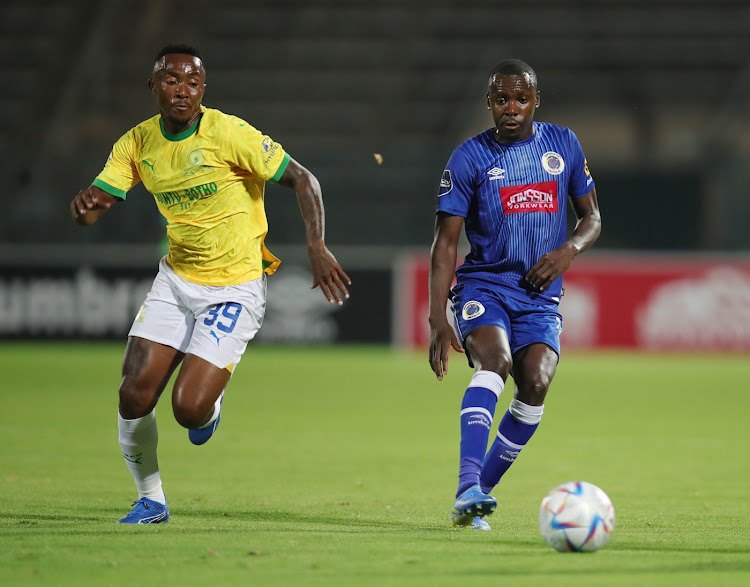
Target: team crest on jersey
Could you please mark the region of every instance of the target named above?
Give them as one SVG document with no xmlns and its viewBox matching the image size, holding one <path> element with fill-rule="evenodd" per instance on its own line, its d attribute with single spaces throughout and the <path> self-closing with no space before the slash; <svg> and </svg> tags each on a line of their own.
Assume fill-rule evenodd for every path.
<svg viewBox="0 0 750 587">
<path fill-rule="evenodd" d="M 559 175 L 564 171 L 565 163 L 561 155 L 555 152 L 549 152 L 545 153 L 542 157 L 541 161 L 544 168 L 550 175 Z"/>
<path fill-rule="evenodd" d="M 449 193 L 452 189 L 452 182 L 450 170 L 446 169 L 444 171 L 440 181 L 440 185 L 438 197 L 443 196 Z"/>
<path fill-rule="evenodd" d="M 185 176 L 191 176 L 200 173 L 204 173 L 208 170 L 205 169 L 205 155 L 199 148 L 190 152 L 188 156 L 188 167 L 184 170 Z"/>
<path fill-rule="evenodd" d="M 485 308 L 480 302 L 476 301 L 468 301 L 463 307 L 462 311 L 462 315 L 464 320 L 470 320 L 476 318 L 480 316 L 485 312 Z"/>
<path fill-rule="evenodd" d="M 499 189 L 504 213 L 539 212 L 549 212 L 553 213 L 558 211 L 557 181 L 549 181 L 548 182 L 536 183 L 505 187 Z"/>
<path fill-rule="evenodd" d="M 505 170 L 498 167 L 494 167 L 488 171 L 487 170 L 487 174 L 490 180 L 497 180 L 505 178 Z"/>
<path fill-rule="evenodd" d="M 191 166 L 198 166 L 203 165 L 204 161 L 205 161 L 205 157 L 202 151 L 198 150 L 193 150 L 189 155 L 189 162 Z"/>
</svg>

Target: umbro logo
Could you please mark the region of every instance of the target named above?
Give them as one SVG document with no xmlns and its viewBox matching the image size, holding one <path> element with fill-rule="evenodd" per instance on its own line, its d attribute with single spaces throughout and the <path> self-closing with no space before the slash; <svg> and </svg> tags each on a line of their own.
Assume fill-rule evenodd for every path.
<svg viewBox="0 0 750 587">
<path fill-rule="evenodd" d="M 498 167 L 494 167 L 488 171 L 487 174 L 491 180 L 505 179 L 505 170 Z"/>
</svg>

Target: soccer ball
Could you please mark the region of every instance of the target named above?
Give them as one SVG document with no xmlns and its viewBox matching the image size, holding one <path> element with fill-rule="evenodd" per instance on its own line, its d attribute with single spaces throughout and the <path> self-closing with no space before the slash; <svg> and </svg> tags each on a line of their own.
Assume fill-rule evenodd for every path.
<svg viewBox="0 0 750 587">
<path fill-rule="evenodd" d="M 577 552 L 598 550 L 609 540 L 615 524 L 615 512 L 612 502 L 603 490 L 593 484 L 583 481 L 572 481 L 560 485 L 551 490 L 542 501 L 539 513 L 539 525 L 541 533 L 547 543 L 560 552 Z"/>
</svg>

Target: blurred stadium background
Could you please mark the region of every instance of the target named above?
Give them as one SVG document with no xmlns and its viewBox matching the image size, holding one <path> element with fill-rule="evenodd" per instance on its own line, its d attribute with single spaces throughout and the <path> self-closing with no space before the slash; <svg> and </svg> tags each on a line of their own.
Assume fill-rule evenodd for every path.
<svg viewBox="0 0 750 587">
<path fill-rule="evenodd" d="M 354 280 L 351 304 L 330 309 L 318 292 L 309 292 L 302 225 L 292 192 L 276 186 L 267 187 L 268 246 L 286 262 L 269 284 L 271 304 L 259 340 L 293 343 L 368 342 L 418 346 L 426 343 L 426 261 L 431 240 L 436 189 L 444 164 L 455 145 L 491 124 L 483 101 L 488 68 L 505 57 L 521 57 L 537 69 L 543 101 L 536 118 L 569 126 L 579 135 L 597 184 L 604 228 L 596 248 L 574 262 L 563 303 L 566 348 L 624 347 L 667 350 L 750 351 L 750 117 L 750 4 L 745 0 L 500 1 L 386 0 L 375 3 L 340 0 L 262 2 L 173 0 L 6 0 L 0 10 L 0 66 L 5 82 L 0 123 L 0 169 L 4 183 L 4 211 L 0 218 L 0 338 L 122 338 L 155 274 L 164 232 L 152 198 L 139 186 L 120 207 L 86 230 L 69 221 L 69 200 L 98 174 L 114 141 L 129 128 L 157 112 L 145 88 L 155 52 L 167 42 L 188 42 L 201 48 L 209 75 L 205 104 L 242 117 L 277 140 L 320 179 L 327 207 L 327 242 Z"/>
</svg>

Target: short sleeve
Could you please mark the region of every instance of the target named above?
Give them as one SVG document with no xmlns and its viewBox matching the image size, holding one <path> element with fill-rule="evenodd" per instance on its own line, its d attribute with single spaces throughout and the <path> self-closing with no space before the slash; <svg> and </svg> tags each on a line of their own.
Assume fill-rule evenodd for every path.
<svg viewBox="0 0 750 587">
<path fill-rule="evenodd" d="M 280 179 L 289 162 L 290 158 L 281 145 L 240 118 L 233 117 L 229 124 L 228 136 L 229 150 L 229 163 L 250 172 L 266 181 L 274 183 Z"/>
<path fill-rule="evenodd" d="M 141 181 L 135 161 L 135 131 L 131 129 L 115 143 L 103 169 L 94 181 L 93 185 L 118 198 L 125 199 L 127 192 Z"/>
<path fill-rule="evenodd" d="M 569 196 L 576 198 L 581 197 L 589 193 L 595 186 L 593 179 L 589 171 L 586 159 L 581 146 L 575 134 L 570 130 L 570 143 L 572 168 L 569 189 Z"/>
<path fill-rule="evenodd" d="M 463 217 L 465 218 L 469 210 L 470 204 L 475 192 L 475 179 L 474 166 L 466 153 L 459 147 L 452 154 L 442 175 L 439 186 L 437 211 Z"/>
</svg>

